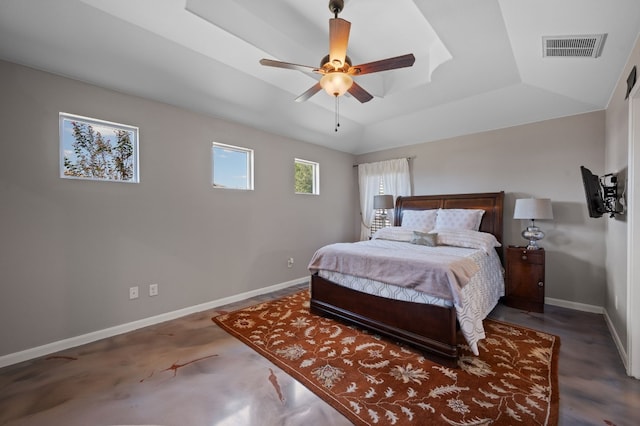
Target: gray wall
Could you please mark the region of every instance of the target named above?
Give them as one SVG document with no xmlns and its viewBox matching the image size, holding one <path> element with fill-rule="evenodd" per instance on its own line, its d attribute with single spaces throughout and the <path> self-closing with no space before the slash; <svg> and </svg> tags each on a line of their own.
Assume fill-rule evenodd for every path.
<svg viewBox="0 0 640 426">
<path fill-rule="evenodd" d="M 10 353 L 121 324 L 309 276 L 306 266 L 314 251 L 328 242 L 354 240 L 357 232 L 351 220 L 357 213 L 357 186 L 353 180 L 352 155 L 253 130 L 243 126 L 5 62 L 0 62 L 0 121 L 2 148 L 0 161 L 0 355 Z M 58 115 L 61 111 L 140 127 L 140 184 L 129 184 L 59 179 Z M 210 184 L 212 141 L 255 149 L 255 192 L 213 189 Z M 321 163 L 320 196 L 294 195 L 293 167 L 294 157 Z M 131 302 L 128 298 L 128 287 L 139 284 L 141 297 Z M 147 296 L 149 283 L 159 283 L 160 294 L 156 297 Z M 290 255 L 296 260 L 293 269 L 286 268 Z"/>
<path fill-rule="evenodd" d="M 357 156 L 358 163 L 412 156 L 413 191 L 414 195 L 505 191 L 505 244 L 522 245 L 527 243 L 519 234 L 527 225 L 527 221 L 514 220 L 512 216 L 515 198 L 532 197 L 551 198 L 553 207 L 554 220 L 536 222 L 547 235 L 539 244 L 546 249 L 546 296 L 563 301 L 603 307 L 605 299 L 605 218 L 593 219 L 588 217 L 579 167 L 583 165 L 599 173 L 604 167 L 605 111 L 591 113 L 563 118 L 383 151 Z"/>
</svg>

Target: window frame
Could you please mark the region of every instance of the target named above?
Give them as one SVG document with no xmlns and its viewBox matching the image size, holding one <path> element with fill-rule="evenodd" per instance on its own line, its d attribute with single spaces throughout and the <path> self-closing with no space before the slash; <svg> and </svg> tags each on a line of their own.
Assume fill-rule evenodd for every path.
<svg viewBox="0 0 640 426">
<path fill-rule="evenodd" d="M 253 149 L 227 144 L 217 142 L 213 141 L 211 149 L 211 184 L 213 188 L 220 189 L 238 190 L 245 191 L 254 191 L 254 151 Z M 238 152 L 246 154 L 245 169 L 245 187 L 234 187 L 216 184 L 215 179 L 215 172 L 216 168 L 215 163 L 215 152 L 216 148 L 228 151 Z"/>
<path fill-rule="evenodd" d="M 320 195 L 320 163 L 306 160 L 299 158 L 294 158 L 294 193 L 302 195 Z M 295 168 L 297 164 L 299 164 L 312 167 L 312 192 L 298 192 L 296 189 L 296 183 Z"/>
<path fill-rule="evenodd" d="M 140 183 L 139 168 L 139 128 L 134 126 L 67 113 L 63 112 L 59 112 L 59 166 L 60 178 L 67 179 L 127 183 Z M 130 159 L 132 170 L 131 177 L 127 179 L 114 178 L 94 176 L 79 176 L 70 174 L 66 174 L 67 168 L 65 163 L 67 150 L 72 150 L 73 144 L 69 146 L 65 146 L 65 142 L 72 142 L 65 139 L 67 130 L 64 125 L 69 122 L 78 122 L 98 129 L 96 133 L 100 132 L 102 137 L 107 138 L 111 141 L 112 135 L 102 135 L 101 130 L 118 131 L 128 132 L 131 145 L 132 145 Z M 76 161 L 75 166 L 79 165 Z"/>
</svg>

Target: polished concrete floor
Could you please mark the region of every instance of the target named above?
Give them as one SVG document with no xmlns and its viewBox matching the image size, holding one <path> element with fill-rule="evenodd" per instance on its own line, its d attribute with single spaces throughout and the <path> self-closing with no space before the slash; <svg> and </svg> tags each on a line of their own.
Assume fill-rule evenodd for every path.
<svg viewBox="0 0 640 426">
<path fill-rule="evenodd" d="M 283 295 L 302 288 L 298 286 L 216 309 L 195 314 L 30 361 L 0 369 L 0 425 L 163 425 L 167 426 L 232 425 L 349 425 L 344 417 L 278 368 L 220 329 L 211 320 L 212 316 Z M 558 335 L 561 339 L 560 368 L 560 425 L 640 425 L 640 381 L 627 377 L 602 316 L 549 306 L 544 314 L 529 313 L 499 305 L 490 316 Z M 430 424 L 426 418 L 421 424 Z"/>
</svg>

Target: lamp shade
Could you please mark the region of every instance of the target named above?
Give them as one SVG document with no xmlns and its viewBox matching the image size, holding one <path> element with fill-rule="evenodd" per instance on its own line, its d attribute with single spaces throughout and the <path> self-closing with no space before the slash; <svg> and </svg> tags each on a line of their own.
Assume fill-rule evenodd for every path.
<svg viewBox="0 0 640 426">
<path fill-rule="evenodd" d="M 526 199 L 517 199 L 515 203 L 514 214 L 514 219 L 526 219 L 530 220 L 545 219 L 553 219 L 553 215 L 551 201 L 550 199 L 544 199 L 528 198 Z"/>
<path fill-rule="evenodd" d="M 322 77 L 320 81 L 321 86 L 329 95 L 336 96 L 341 96 L 350 89 L 353 83 L 351 76 L 345 73 L 341 72 L 329 72 Z"/>
<path fill-rule="evenodd" d="M 375 195 L 374 198 L 374 209 L 392 209 L 394 206 L 394 200 L 392 195 Z"/>
</svg>

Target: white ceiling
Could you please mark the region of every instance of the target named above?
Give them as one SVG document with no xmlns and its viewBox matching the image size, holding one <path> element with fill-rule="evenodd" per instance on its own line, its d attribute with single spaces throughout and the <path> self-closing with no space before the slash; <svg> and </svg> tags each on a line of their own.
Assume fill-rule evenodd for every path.
<svg viewBox="0 0 640 426">
<path fill-rule="evenodd" d="M 604 109 L 640 32 L 640 0 L 347 0 L 340 17 L 351 22 L 348 54 L 356 65 L 412 52 L 417 57 L 414 67 L 355 77 L 359 84 L 376 97 L 363 105 L 349 95 L 340 99 L 340 131 L 334 132 L 334 99 L 322 91 L 303 104 L 293 100 L 314 84 L 318 76 L 298 71 L 260 66 L 261 57 L 317 67 L 328 49 L 329 0 L 0 0 L 0 58 L 248 125 L 260 129 L 354 154 L 358 154 Z M 545 58 L 542 54 L 542 36 L 588 35 L 607 33 L 602 55 L 598 58 Z"/>
</svg>

